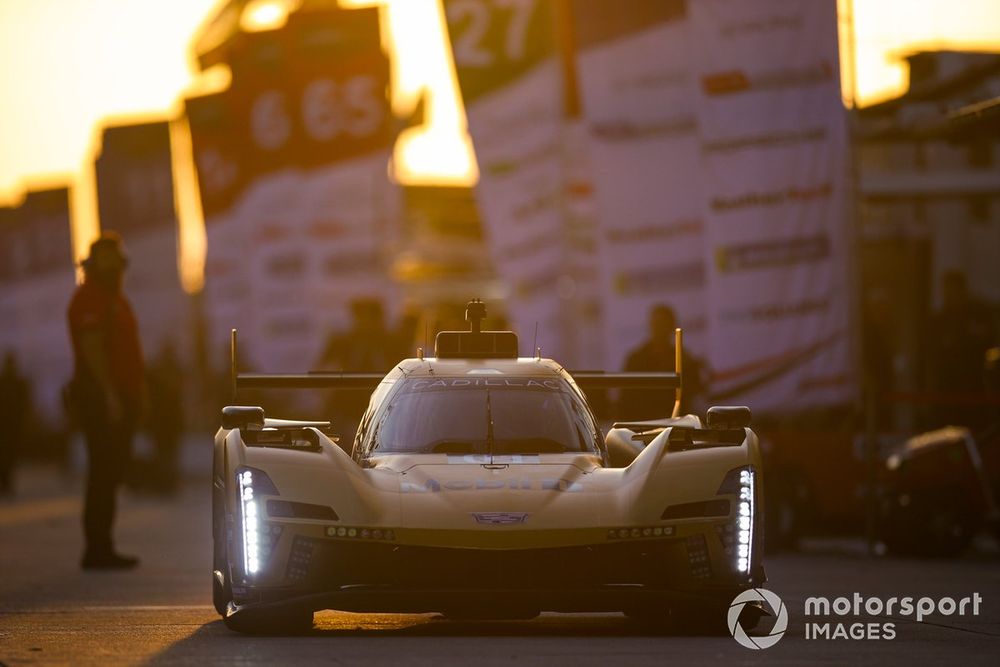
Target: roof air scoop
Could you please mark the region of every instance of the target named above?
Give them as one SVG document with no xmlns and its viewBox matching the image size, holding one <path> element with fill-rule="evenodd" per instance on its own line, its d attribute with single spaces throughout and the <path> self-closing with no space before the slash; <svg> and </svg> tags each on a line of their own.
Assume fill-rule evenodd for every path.
<svg viewBox="0 0 1000 667">
<path fill-rule="evenodd" d="M 516 334 L 510 331 L 482 331 L 482 322 L 487 314 L 486 305 L 479 299 L 474 299 L 467 304 L 465 315 L 470 327 L 470 331 L 443 331 L 438 333 L 435 339 L 435 356 L 440 359 L 451 358 L 474 359 L 505 358 L 518 358 L 518 340 Z"/>
<path fill-rule="evenodd" d="M 481 333 L 481 321 L 485 318 L 487 313 L 485 304 L 479 299 L 473 299 L 467 305 L 465 313 L 465 318 L 470 326 L 470 332 L 476 334 Z"/>
</svg>

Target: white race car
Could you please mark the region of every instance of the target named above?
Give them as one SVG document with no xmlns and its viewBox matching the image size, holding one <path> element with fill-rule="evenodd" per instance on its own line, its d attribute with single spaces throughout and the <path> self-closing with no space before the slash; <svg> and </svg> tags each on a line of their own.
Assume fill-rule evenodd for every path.
<svg viewBox="0 0 1000 667">
<path fill-rule="evenodd" d="M 437 334 L 435 356 L 404 359 L 384 377 L 327 374 L 269 375 L 232 373 L 238 388 L 314 388 L 375 386 L 349 454 L 336 443 L 329 422 L 295 422 L 266 418 L 261 407 L 229 406 L 215 439 L 213 504 L 214 544 L 213 581 L 215 607 L 231 629 L 246 632 L 287 632 L 311 627 L 313 611 L 327 609 L 375 612 L 438 612 L 453 618 L 530 618 L 543 611 L 572 612 L 620 611 L 645 619 L 670 619 L 677 625 L 725 627 L 726 607 L 739 592 L 763 583 L 760 451 L 745 407 L 711 408 L 705 419 L 678 415 L 681 373 L 573 374 L 551 359 L 518 357 L 514 333 L 479 331 L 485 307 L 475 300 L 467 312 L 473 330 Z M 615 424 L 603 438 L 581 387 L 676 388 L 674 415 L 657 421 Z"/>
</svg>

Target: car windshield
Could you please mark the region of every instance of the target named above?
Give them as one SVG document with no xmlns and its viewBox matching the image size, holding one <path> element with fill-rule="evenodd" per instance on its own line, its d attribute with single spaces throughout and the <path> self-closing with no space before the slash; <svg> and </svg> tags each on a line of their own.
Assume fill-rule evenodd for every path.
<svg viewBox="0 0 1000 667">
<path fill-rule="evenodd" d="M 374 453 L 440 453 L 497 455 L 578 452 L 598 453 L 598 449 L 588 408 L 562 379 L 553 377 L 478 377 L 449 378 L 407 379 L 387 406 L 376 426 Z"/>
</svg>

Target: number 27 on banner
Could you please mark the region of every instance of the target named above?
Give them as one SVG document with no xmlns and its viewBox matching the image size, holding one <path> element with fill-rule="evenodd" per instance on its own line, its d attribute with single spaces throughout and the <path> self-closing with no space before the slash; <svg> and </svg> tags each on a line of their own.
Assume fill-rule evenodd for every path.
<svg viewBox="0 0 1000 667">
<path fill-rule="evenodd" d="M 448 24 L 454 35 L 453 45 L 455 62 L 460 67 L 476 67 L 483 68 L 495 65 L 498 60 L 517 61 L 525 57 L 529 27 L 538 2 L 537 0 L 454 0 L 446 4 Z M 502 32 L 499 39 L 492 34 Z"/>
</svg>

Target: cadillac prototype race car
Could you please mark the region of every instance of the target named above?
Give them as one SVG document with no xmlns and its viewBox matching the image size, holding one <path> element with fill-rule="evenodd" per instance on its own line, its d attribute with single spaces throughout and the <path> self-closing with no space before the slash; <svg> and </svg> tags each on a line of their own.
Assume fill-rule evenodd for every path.
<svg viewBox="0 0 1000 667">
<path fill-rule="evenodd" d="M 765 582 L 762 558 L 761 458 L 747 407 L 709 408 L 704 424 L 696 415 L 679 416 L 681 337 L 677 331 L 677 373 L 573 373 L 549 358 L 519 356 L 516 334 L 479 330 L 486 307 L 474 300 L 467 311 L 471 331 L 438 333 L 433 356 L 404 359 L 385 376 L 334 374 L 272 375 L 237 373 L 233 332 L 234 388 L 318 388 L 375 387 L 349 454 L 337 444 L 329 423 L 268 419 L 261 407 L 226 406 L 215 442 L 213 487 L 213 603 L 229 628 L 244 632 L 288 632 L 311 627 L 313 611 L 328 609 L 373 612 L 438 612 L 450 618 L 531 618 L 542 612 L 623 612 L 633 617 L 685 627 L 725 628 L 726 609 L 737 593 Z M 674 415 L 660 420 L 615 424 L 604 438 L 581 388 L 675 389 Z"/>
</svg>

